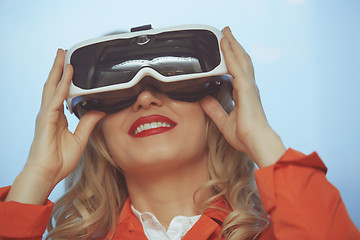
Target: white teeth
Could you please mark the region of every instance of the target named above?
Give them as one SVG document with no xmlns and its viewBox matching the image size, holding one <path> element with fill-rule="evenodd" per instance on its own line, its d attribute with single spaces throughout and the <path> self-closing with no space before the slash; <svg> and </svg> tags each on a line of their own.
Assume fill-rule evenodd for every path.
<svg viewBox="0 0 360 240">
<path fill-rule="evenodd" d="M 135 135 L 145 130 L 146 130 L 162 127 L 171 127 L 171 125 L 167 123 L 163 122 L 151 122 L 153 123 L 149 123 L 143 124 L 138 127 L 137 128 L 134 132 L 134 136 Z"/>
<path fill-rule="evenodd" d="M 144 130 L 147 130 L 151 128 L 151 125 L 147 123 L 148 124 L 144 124 Z"/>
</svg>

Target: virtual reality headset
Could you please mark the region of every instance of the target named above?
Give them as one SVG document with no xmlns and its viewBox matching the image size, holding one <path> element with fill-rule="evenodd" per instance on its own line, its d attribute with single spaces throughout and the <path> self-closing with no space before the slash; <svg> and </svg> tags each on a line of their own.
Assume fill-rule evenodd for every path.
<svg viewBox="0 0 360 240">
<path fill-rule="evenodd" d="M 192 102 L 197 101 L 207 95 L 214 94 L 224 84 L 231 85 L 231 78 L 228 73 L 220 47 L 220 40 L 223 35 L 218 29 L 203 25 L 187 25 L 158 29 L 151 29 L 151 25 L 131 29 L 131 32 L 105 36 L 78 43 L 66 53 L 65 64 L 72 64 L 74 72 L 67 99 L 67 108 L 79 118 L 88 111 L 97 110 L 109 113 L 114 113 L 132 105 L 141 91 L 146 87 L 153 87 L 165 93 L 170 97 L 176 100 Z"/>
</svg>

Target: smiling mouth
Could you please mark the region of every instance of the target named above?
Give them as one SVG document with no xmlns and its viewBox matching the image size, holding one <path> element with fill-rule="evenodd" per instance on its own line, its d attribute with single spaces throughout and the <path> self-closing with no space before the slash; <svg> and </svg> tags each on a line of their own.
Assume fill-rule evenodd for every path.
<svg viewBox="0 0 360 240">
<path fill-rule="evenodd" d="M 150 129 L 163 128 L 169 128 L 173 126 L 168 123 L 162 122 L 154 122 L 150 123 L 142 124 L 134 131 L 133 135 L 135 135 L 142 132 L 143 131 L 145 131 Z"/>
<path fill-rule="evenodd" d="M 148 116 L 142 117 L 136 120 L 132 125 L 129 130 L 128 134 L 133 137 L 144 137 L 148 136 L 162 133 L 168 131 L 172 129 L 177 125 L 175 122 L 168 118 L 164 116 L 160 115 L 150 115 L 152 116 Z"/>
</svg>

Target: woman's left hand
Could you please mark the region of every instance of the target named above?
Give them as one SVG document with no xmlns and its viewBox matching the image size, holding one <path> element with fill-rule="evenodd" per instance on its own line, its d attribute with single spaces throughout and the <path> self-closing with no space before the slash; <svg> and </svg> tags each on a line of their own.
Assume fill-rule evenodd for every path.
<svg viewBox="0 0 360 240">
<path fill-rule="evenodd" d="M 262 106 L 258 88 L 255 82 L 254 70 L 252 62 L 249 56 L 237 41 L 232 34 L 229 27 L 225 27 L 223 31 L 224 36 L 221 41 L 221 47 L 229 73 L 233 78 L 233 97 L 235 104 L 233 111 L 228 115 L 223 109 L 217 100 L 213 97 L 209 96 L 201 100 L 201 104 L 203 109 L 215 123 L 227 141 L 236 149 L 245 152 L 251 156 L 251 157 L 260 168 L 275 163 L 286 150 L 279 136 L 271 128 L 267 120 Z"/>
</svg>

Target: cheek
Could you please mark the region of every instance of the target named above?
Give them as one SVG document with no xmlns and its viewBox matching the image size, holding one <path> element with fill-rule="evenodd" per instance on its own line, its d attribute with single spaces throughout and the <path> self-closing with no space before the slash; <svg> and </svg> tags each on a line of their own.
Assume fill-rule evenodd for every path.
<svg viewBox="0 0 360 240">
<path fill-rule="evenodd" d="M 102 133 L 104 138 L 105 144 L 111 157 L 113 162 L 117 165 L 124 171 L 128 171 L 139 166 L 141 161 L 144 155 L 144 151 L 139 151 L 139 149 L 133 138 L 128 135 L 129 123 L 127 119 L 128 113 L 125 112 L 124 114 L 116 113 L 117 114 L 107 116 L 107 118 L 103 120 L 101 127 Z"/>
<path fill-rule="evenodd" d="M 124 121 L 121 117 L 113 115 L 109 115 L 102 121 L 101 126 L 101 130 L 104 138 L 105 144 L 110 154 L 110 156 L 115 156 L 117 151 L 116 150 L 120 148 L 122 148 L 125 143 L 123 140 L 126 134 L 126 132 L 124 126 Z"/>
<path fill-rule="evenodd" d="M 188 130 L 187 129 L 186 133 L 188 136 L 188 140 L 196 144 L 201 148 L 202 148 L 207 145 L 207 126 L 206 122 L 207 120 L 206 116 L 201 107 L 199 103 L 189 103 L 193 106 L 191 108 L 187 108 L 189 109 L 183 113 L 185 117 L 184 122 L 187 122 L 187 126 Z"/>
</svg>

